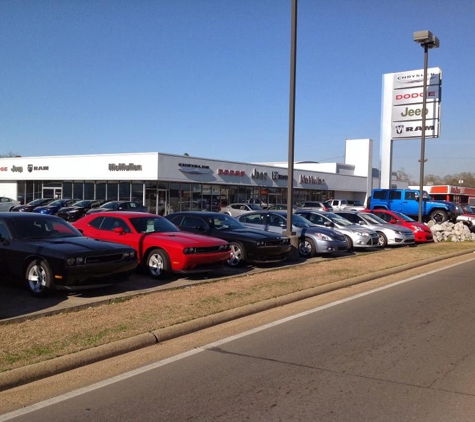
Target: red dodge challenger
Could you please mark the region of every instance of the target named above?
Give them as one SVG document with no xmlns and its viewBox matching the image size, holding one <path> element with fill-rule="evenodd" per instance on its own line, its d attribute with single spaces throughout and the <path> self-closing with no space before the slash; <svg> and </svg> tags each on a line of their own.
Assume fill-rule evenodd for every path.
<svg viewBox="0 0 475 422">
<path fill-rule="evenodd" d="M 138 257 L 139 265 L 147 269 L 149 274 L 155 278 L 163 277 L 172 272 L 188 274 L 192 273 L 207 272 L 225 264 L 230 257 L 230 248 L 229 243 L 221 239 L 186 232 L 182 231 L 169 221 L 163 217 L 153 214 L 138 212 L 125 212 L 105 212 L 88 215 L 72 224 L 86 236 L 91 238 L 123 244 L 135 248 Z"/>
</svg>

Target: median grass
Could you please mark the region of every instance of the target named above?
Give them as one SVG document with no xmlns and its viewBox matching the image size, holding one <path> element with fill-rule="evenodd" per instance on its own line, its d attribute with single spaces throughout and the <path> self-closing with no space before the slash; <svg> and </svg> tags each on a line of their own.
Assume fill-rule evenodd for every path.
<svg viewBox="0 0 475 422">
<path fill-rule="evenodd" d="M 475 251 L 475 243 L 456 243 L 449 242 L 385 250 L 377 253 L 367 253 L 336 259 L 330 258 L 258 273 L 211 281 L 177 289 L 153 292 L 115 301 L 101 306 L 23 321 L 0 326 L 0 372 L 6 371 L 101 345 L 185 322 L 231 309 L 346 279 L 421 261 L 432 258 L 441 258 L 450 254 Z"/>
</svg>

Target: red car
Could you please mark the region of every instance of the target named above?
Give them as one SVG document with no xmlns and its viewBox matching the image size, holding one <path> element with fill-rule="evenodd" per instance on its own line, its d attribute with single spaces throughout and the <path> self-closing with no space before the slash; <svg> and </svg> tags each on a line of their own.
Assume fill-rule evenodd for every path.
<svg viewBox="0 0 475 422">
<path fill-rule="evenodd" d="M 217 238 L 185 232 L 180 230 L 171 222 L 163 217 L 153 214 L 138 212 L 104 212 L 88 215 L 72 224 L 86 236 L 91 238 L 123 244 L 133 247 L 137 253 L 139 264 L 146 269 L 151 276 L 155 278 L 163 277 L 172 272 L 186 274 L 204 272 L 223 266 L 230 257 L 230 247 L 228 242 Z"/>
<path fill-rule="evenodd" d="M 433 242 L 433 236 L 431 231 L 429 227 L 424 224 L 420 223 L 416 221 L 410 217 L 402 213 L 388 210 L 380 209 L 376 209 L 372 210 L 364 210 L 370 212 L 378 216 L 387 222 L 391 224 L 395 224 L 403 226 L 408 228 L 412 230 L 414 234 L 416 243 L 424 243 Z"/>
</svg>

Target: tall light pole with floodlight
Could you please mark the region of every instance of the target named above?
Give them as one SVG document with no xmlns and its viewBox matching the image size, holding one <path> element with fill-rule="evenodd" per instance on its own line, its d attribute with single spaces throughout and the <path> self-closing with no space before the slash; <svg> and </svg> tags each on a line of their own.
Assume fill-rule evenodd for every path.
<svg viewBox="0 0 475 422">
<path fill-rule="evenodd" d="M 427 84 L 428 54 L 428 50 L 434 48 L 438 48 L 440 43 L 438 38 L 431 33 L 431 31 L 425 30 L 423 31 L 418 31 L 414 32 L 413 37 L 414 41 L 420 44 L 424 49 L 423 95 L 422 114 L 421 152 L 420 157 L 420 184 L 419 207 L 418 221 L 421 223 L 423 222 L 422 216 L 423 200 L 424 166 L 425 162 L 425 148 L 426 122 Z"/>
</svg>

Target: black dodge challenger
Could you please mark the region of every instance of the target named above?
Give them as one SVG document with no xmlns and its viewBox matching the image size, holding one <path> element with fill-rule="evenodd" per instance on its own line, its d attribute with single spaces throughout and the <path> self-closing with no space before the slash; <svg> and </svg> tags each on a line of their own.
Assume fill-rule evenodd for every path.
<svg viewBox="0 0 475 422">
<path fill-rule="evenodd" d="M 137 257 L 134 249 L 124 245 L 99 241 L 85 237 L 76 229 L 62 219 L 55 216 L 31 213 L 5 213 L 0 213 L 0 279 L 7 277 L 25 281 L 32 294 L 39 297 L 47 294 L 49 290 L 57 289 L 76 290 L 85 288 L 105 286 L 128 278 L 137 266 Z"/>
</svg>

